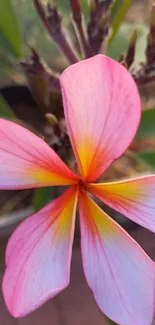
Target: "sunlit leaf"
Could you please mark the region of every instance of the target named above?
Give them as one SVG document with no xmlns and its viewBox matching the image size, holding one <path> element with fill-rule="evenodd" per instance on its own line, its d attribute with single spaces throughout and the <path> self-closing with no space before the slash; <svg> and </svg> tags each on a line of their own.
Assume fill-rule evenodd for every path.
<svg viewBox="0 0 155 325">
<path fill-rule="evenodd" d="M 137 138 L 139 138 L 155 136 L 155 109 L 151 109 L 149 110 L 143 111 L 142 114 L 141 122 L 137 133 Z"/>
<path fill-rule="evenodd" d="M 121 24 L 131 4 L 132 0 L 115 0 L 114 4 L 112 8 L 111 15 L 111 19 L 112 33 L 111 37 L 109 41 L 109 46 L 113 40 L 114 39 Z"/>
<path fill-rule="evenodd" d="M 10 119 L 14 118 L 15 116 L 13 111 L 1 95 L 0 98 L 0 117 L 2 117 Z"/>
<path fill-rule="evenodd" d="M 151 168 L 153 170 L 155 170 L 155 152 L 144 152 L 146 153 L 141 153 L 136 155 L 136 158 L 147 166 Z"/>
<path fill-rule="evenodd" d="M 10 0 L 0 0 L 0 30 L 4 35 L 9 43 L 14 53 L 17 57 L 21 57 L 22 55 L 22 41 L 20 31 L 16 17 L 12 8 L 12 6 Z"/>
</svg>

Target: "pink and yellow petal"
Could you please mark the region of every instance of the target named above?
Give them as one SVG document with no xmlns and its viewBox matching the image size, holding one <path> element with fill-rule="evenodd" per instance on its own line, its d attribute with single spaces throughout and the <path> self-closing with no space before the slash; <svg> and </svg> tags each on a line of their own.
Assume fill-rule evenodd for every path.
<svg viewBox="0 0 155 325">
<path fill-rule="evenodd" d="M 115 222 L 97 206 L 93 200 L 82 192 L 79 197 L 81 236 L 81 240 L 82 256 L 84 271 L 87 281 L 94 295 L 94 297 L 100 309 L 112 320 L 121 325 L 151 325 L 154 311 L 154 287 L 155 279 L 154 264 L 150 259 L 135 241 Z"/>
<path fill-rule="evenodd" d="M 88 182 L 92 182 L 96 179 L 108 168 L 110 164 L 124 152 L 130 143 L 134 136 L 138 126 L 141 114 L 140 99 L 136 85 L 130 73 L 119 63 L 103 55 L 97 55 L 92 58 L 82 61 L 70 67 L 61 75 L 60 80 L 63 98 L 64 108 L 69 134 L 73 148 L 79 167 L 80 172 L 84 180 Z"/>
<path fill-rule="evenodd" d="M 78 178 L 65 164 L 51 148 L 40 138 L 25 128 L 14 123 L 0 118 L 0 189 L 19 189 L 37 187 L 56 185 L 65 185 L 74 184 Z"/>
<path fill-rule="evenodd" d="M 70 265 L 73 239 L 75 219 L 75 213 L 77 201 L 77 193 L 76 188 L 72 187 L 67 190 L 63 195 L 46 206 L 39 212 L 25 220 L 12 235 L 9 241 L 6 252 L 6 262 L 7 266 L 2 285 L 4 298 L 9 311 L 15 317 L 21 317 L 26 315 L 34 310 L 44 303 L 49 299 L 53 297 L 69 284 L 70 270 Z"/>
<path fill-rule="evenodd" d="M 88 184 L 88 190 L 106 204 L 112 208 L 123 214 L 130 219 L 148 229 L 155 232 L 155 175 L 150 175 L 152 176 L 147 176 L 134 179 L 126 180 L 121 181 L 117 182 L 98 184 Z"/>
</svg>

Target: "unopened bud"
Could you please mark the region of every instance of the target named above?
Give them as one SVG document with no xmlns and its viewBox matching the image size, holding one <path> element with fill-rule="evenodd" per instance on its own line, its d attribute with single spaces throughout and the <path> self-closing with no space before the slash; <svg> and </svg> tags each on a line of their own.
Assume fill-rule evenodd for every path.
<svg viewBox="0 0 155 325">
<path fill-rule="evenodd" d="M 45 116 L 49 123 L 53 125 L 57 125 L 58 123 L 58 121 L 55 115 L 51 113 L 46 113 Z"/>
</svg>

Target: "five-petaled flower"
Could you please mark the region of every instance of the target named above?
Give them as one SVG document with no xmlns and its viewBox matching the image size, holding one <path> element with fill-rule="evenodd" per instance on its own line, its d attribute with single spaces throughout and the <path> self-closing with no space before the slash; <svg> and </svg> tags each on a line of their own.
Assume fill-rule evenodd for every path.
<svg viewBox="0 0 155 325">
<path fill-rule="evenodd" d="M 122 213 L 135 222 L 155 232 L 155 175 L 109 183 L 94 183 L 112 163 L 116 159 L 120 157 L 133 139 L 139 123 L 141 112 L 140 98 L 135 83 L 130 74 L 122 65 L 102 54 L 70 66 L 60 77 L 65 115 L 69 135 L 78 166 L 78 175 L 74 174 L 48 145 L 41 139 L 24 128 L 12 122 L 0 119 L 0 189 L 22 189 L 49 186 L 68 185 L 70 186 L 61 196 L 50 203 L 39 212 L 25 220 L 17 229 L 10 238 L 6 251 L 6 270 L 3 281 L 3 293 L 9 311 L 16 317 L 23 317 L 57 294 L 69 284 L 71 257 L 77 201 L 80 215 L 81 241 L 82 259 L 85 276 L 99 307 L 109 318 L 122 325 L 151 325 L 154 309 L 154 283 L 155 277 L 154 264 L 136 242 L 93 201 L 92 194 L 114 209 Z"/>
</svg>

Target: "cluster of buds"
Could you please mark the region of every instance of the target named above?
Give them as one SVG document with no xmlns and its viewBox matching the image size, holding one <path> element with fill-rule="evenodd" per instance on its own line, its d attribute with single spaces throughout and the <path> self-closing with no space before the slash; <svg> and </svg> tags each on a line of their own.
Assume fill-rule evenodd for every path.
<svg viewBox="0 0 155 325">
<path fill-rule="evenodd" d="M 110 9 L 113 3 L 113 0 L 92 0 L 90 4 L 88 21 L 87 26 L 85 21 L 80 2 L 80 0 L 70 0 L 70 5 L 72 13 L 72 24 L 74 29 L 74 33 L 76 41 L 72 42 L 64 27 L 62 17 L 56 5 L 53 1 L 44 6 L 40 0 L 33 0 L 34 6 L 43 24 L 52 40 L 57 46 L 65 58 L 69 65 L 78 62 L 79 60 L 88 58 L 100 52 L 101 47 L 104 41 L 108 38 L 110 21 Z M 62 112 L 61 94 L 58 76 L 59 76 L 59 71 L 53 71 L 40 57 L 36 50 L 31 48 L 31 52 L 32 54 L 29 62 L 22 62 L 22 67 L 24 70 L 28 83 L 30 89 L 35 100 L 40 108 L 42 115 L 48 117 L 47 122 L 44 129 L 48 139 L 48 143 L 57 151 L 61 151 L 63 146 L 65 148 L 69 146 L 68 141 L 68 136 L 65 132 L 65 130 L 61 131 L 63 117 Z M 51 122 L 51 116 L 55 116 L 57 122 L 55 123 Z M 55 105 L 58 108 L 55 110 Z M 58 153 L 62 156 L 60 152 Z"/>
<path fill-rule="evenodd" d="M 75 28 L 75 32 L 80 46 L 80 57 L 87 58 L 99 53 L 102 43 L 108 35 L 109 32 L 110 14 L 109 14 L 112 3 L 113 5 L 113 0 L 92 0 L 90 4 L 89 17 L 88 21 L 88 25 L 86 26 L 80 3 L 80 0 L 70 0 L 70 5 L 72 12 L 72 21 Z M 79 55 L 75 51 L 73 44 L 71 45 L 67 38 L 65 33 L 63 27 L 61 16 L 56 5 L 48 3 L 45 10 L 39 0 L 34 0 L 34 4 L 37 11 L 43 23 L 46 28 L 52 39 L 60 49 L 68 60 L 70 64 L 76 63 L 79 59 Z"/>
<path fill-rule="evenodd" d="M 108 42 L 111 36 L 111 9 L 114 3 L 114 0 L 91 0 L 89 3 L 89 9 L 87 23 L 85 21 L 81 6 L 80 0 L 69 0 L 72 13 L 72 24 L 74 31 L 71 42 L 69 31 L 67 35 L 64 27 L 62 17 L 57 6 L 53 1 L 45 6 L 44 7 L 40 0 L 33 0 L 35 8 L 40 18 L 51 38 L 64 56 L 69 65 L 73 64 L 82 59 L 85 59 L 102 52 L 102 53 L 106 54 L 106 50 Z M 62 113 L 63 112 L 62 108 L 61 95 L 59 81 L 59 72 L 55 72 L 45 64 L 36 51 L 37 50 L 32 49 L 32 53 L 31 62 L 27 63 L 22 63 L 28 81 L 29 87 L 35 100 L 40 107 L 45 118 L 47 113 L 54 114 L 58 122 L 54 128 L 54 131 L 58 129 L 59 120 L 63 118 Z M 142 63 L 139 70 L 133 72 L 131 68 L 135 58 L 137 39 L 137 32 L 135 29 L 133 32 L 130 39 L 128 48 L 125 54 L 122 54 L 119 61 L 128 69 L 130 70 L 138 86 L 145 85 L 155 80 L 155 5 L 153 5 L 151 13 L 149 35 L 148 33 L 146 52 L 146 62 Z M 56 100 L 57 109 L 55 110 L 54 100 Z M 68 137 L 63 132 L 63 139 Z M 75 40 L 72 39 L 75 34 Z"/>
</svg>

